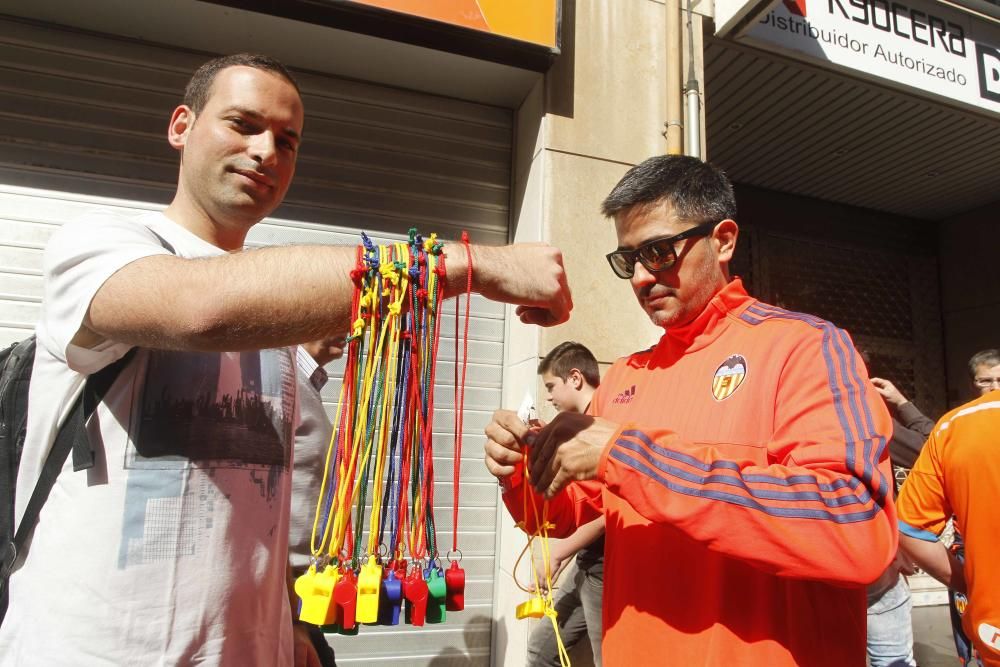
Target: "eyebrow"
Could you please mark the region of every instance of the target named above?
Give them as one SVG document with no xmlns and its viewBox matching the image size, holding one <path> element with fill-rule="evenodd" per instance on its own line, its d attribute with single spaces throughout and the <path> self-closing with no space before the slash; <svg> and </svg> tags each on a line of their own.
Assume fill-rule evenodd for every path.
<svg viewBox="0 0 1000 667">
<path fill-rule="evenodd" d="M 265 116 L 259 112 L 245 107 L 237 106 L 233 106 L 223 111 L 224 114 L 234 111 L 259 121 L 266 121 Z M 301 137 L 297 131 L 290 127 L 285 127 L 282 132 L 298 141 L 301 141 Z"/>
</svg>

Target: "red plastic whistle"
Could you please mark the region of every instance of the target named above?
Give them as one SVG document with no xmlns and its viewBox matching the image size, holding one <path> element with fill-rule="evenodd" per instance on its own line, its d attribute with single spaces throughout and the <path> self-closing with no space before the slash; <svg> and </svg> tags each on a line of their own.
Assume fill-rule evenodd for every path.
<svg viewBox="0 0 1000 667">
<path fill-rule="evenodd" d="M 446 609 L 449 611 L 464 611 L 465 571 L 459 566 L 458 561 L 452 561 L 450 567 L 445 571 L 446 593 Z"/>
<path fill-rule="evenodd" d="M 333 592 L 334 601 L 337 608 L 337 617 L 341 628 L 345 630 L 351 630 L 356 624 L 357 592 L 357 586 L 355 574 L 351 569 L 345 569 L 340 580 L 335 586 Z"/>
<path fill-rule="evenodd" d="M 404 594 L 407 602 L 405 615 L 407 623 L 416 626 L 423 626 L 425 622 L 429 592 L 427 584 L 418 569 L 411 573 L 405 581 Z"/>
</svg>

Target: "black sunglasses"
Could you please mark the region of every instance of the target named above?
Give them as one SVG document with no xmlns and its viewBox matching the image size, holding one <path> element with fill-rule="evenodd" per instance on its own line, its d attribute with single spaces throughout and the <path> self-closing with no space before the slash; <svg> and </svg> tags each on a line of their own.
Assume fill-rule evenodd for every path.
<svg viewBox="0 0 1000 667">
<path fill-rule="evenodd" d="M 614 272 L 619 278 L 628 279 L 634 275 L 635 263 L 640 262 L 649 272 L 658 272 L 668 269 L 675 264 L 678 258 L 676 247 L 677 243 L 689 238 L 709 236 L 718 222 L 706 222 L 675 235 L 651 240 L 632 250 L 617 250 L 605 255 Z"/>
</svg>

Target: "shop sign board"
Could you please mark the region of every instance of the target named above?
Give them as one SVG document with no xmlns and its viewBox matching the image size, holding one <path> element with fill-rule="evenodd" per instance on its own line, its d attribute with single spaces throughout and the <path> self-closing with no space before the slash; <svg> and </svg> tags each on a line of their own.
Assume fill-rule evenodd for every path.
<svg viewBox="0 0 1000 667">
<path fill-rule="evenodd" d="M 557 0 L 350 0 L 351 2 L 418 17 L 553 48 L 558 48 L 559 4 Z"/>
<path fill-rule="evenodd" d="M 1000 24 L 943 4 L 922 0 L 781 0 L 747 26 L 738 39 L 749 44 L 788 53 L 802 59 L 859 73 L 864 76 L 983 110 L 1000 113 Z"/>
</svg>

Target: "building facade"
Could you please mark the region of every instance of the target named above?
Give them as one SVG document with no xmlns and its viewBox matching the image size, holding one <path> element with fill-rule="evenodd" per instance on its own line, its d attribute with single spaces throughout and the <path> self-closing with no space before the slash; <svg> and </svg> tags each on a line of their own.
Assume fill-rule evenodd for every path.
<svg viewBox="0 0 1000 667">
<path fill-rule="evenodd" d="M 524 665 L 528 622 L 515 620 L 513 610 L 524 598 L 511 579 L 525 539 L 501 507 L 495 482 L 482 465 L 482 430 L 494 409 L 519 405 L 526 391 L 542 397 L 536 363 L 554 345 L 569 338 L 589 345 L 603 365 L 655 342 L 660 334 L 636 305 L 627 282 L 613 278 L 603 256 L 616 246 L 613 224 L 600 216 L 598 204 L 631 165 L 676 147 L 719 164 L 736 182 L 742 235 L 735 269 L 761 299 L 824 316 L 850 331 L 905 393 L 933 417 L 967 396 L 963 361 L 980 348 L 1000 347 L 994 228 L 1000 193 L 1000 9 L 992 2 L 790 0 L 784 3 L 634 0 L 572 0 L 488 2 L 208 2 L 177 0 L 164 7 L 113 0 L 57 1 L 0 9 L 0 341 L 21 339 L 33 329 L 41 300 L 41 250 L 56 226 L 94 208 L 158 209 L 168 203 L 176 178 L 176 159 L 163 134 L 192 69 L 215 54 L 254 50 L 275 56 L 294 69 L 303 90 L 307 120 L 297 174 L 284 205 L 250 234 L 250 244 L 355 243 L 361 230 L 381 239 L 401 238 L 411 226 L 454 240 L 466 228 L 475 242 L 548 241 L 563 249 L 576 307 L 568 324 L 542 330 L 520 324 L 509 309 L 474 298 L 458 537 L 468 578 L 466 610 L 433 629 L 365 627 L 357 637 L 332 637 L 340 665 Z M 450 541 L 452 490 L 445 474 L 453 464 L 451 380 L 438 385 L 439 539 Z M 439 377 L 452 378 L 455 345 L 442 342 Z M 323 391 L 332 413 L 340 390 L 337 378 Z M 930 590 L 923 601 L 939 602 L 940 591 Z"/>
</svg>

